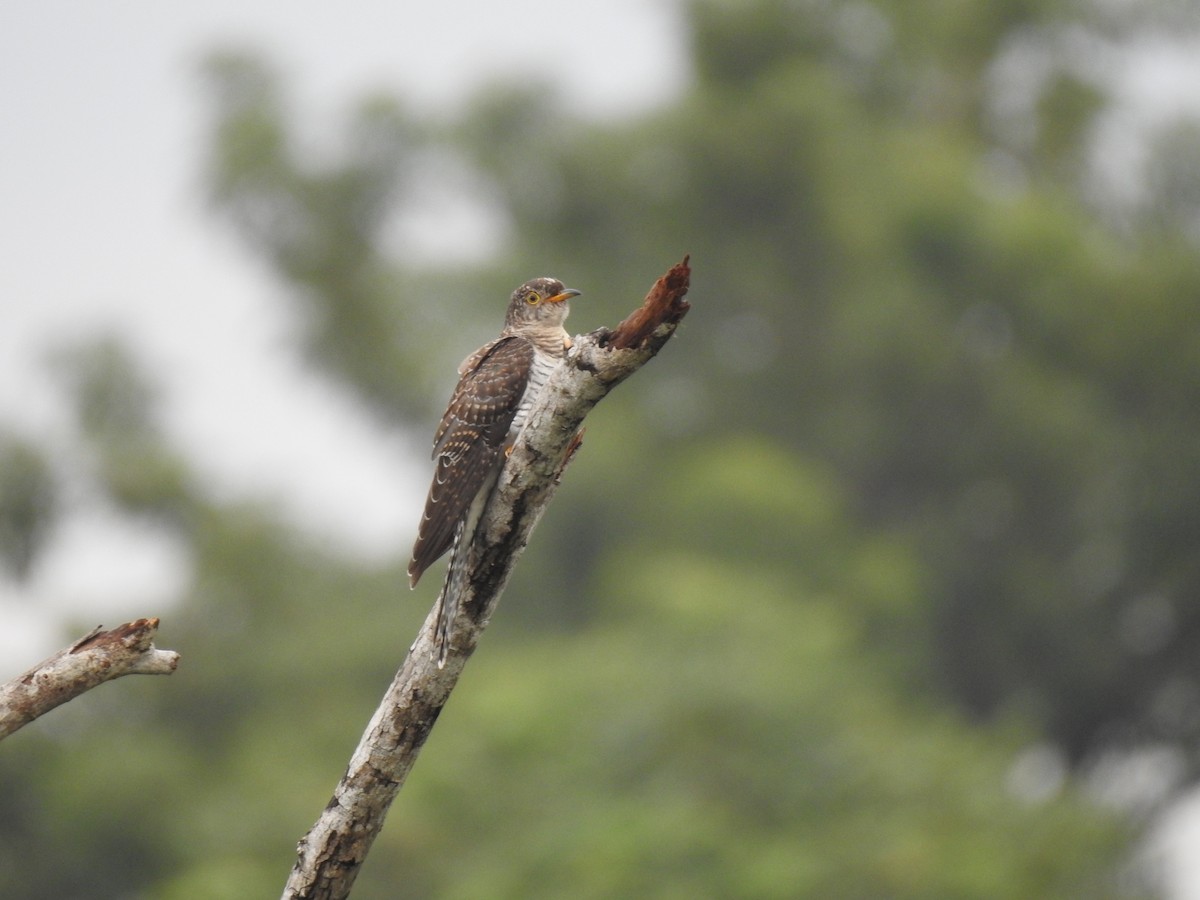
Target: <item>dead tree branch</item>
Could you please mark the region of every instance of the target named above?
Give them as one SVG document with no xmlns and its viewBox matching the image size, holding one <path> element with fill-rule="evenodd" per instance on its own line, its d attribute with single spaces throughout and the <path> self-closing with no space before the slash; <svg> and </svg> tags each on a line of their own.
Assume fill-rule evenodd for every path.
<svg viewBox="0 0 1200 900">
<path fill-rule="evenodd" d="M 651 359 L 667 342 L 690 307 L 685 299 L 691 274 L 686 258 L 656 282 L 641 306 L 614 330 L 603 329 L 577 337 L 566 361 L 551 376 L 535 404 L 490 497 L 471 548 L 468 581 L 451 634 L 450 653 L 444 668 L 438 668 L 434 640 L 436 609 L 432 611 L 372 719 L 326 809 L 298 845 L 298 857 L 284 891 L 283 898 L 346 898 L 372 843 L 492 613 L 514 565 L 551 498 L 565 468 L 580 443 L 580 427 L 587 413 L 614 387 Z"/>
<path fill-rule="evenodd" d="M 59 652 L 10 682 L 0 686 L 0 739 L 4 738 L 45 713 L 106 681 L 130 674 L 169 674 L 177 668 L 179 657 L 176 652 L 156 649 L 152 643 L 160 623 L 158 618 L 136 620 L 106 631 L 98 627 L 71 646 Z"/>
</svg>

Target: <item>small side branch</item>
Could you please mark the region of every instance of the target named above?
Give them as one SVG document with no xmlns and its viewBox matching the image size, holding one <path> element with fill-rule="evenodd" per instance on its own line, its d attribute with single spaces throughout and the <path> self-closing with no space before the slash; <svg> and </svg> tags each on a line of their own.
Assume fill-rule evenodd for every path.
<svg viewBox="0 0 1200 900">
<path fill-rule="evenodd" d="M 173 651 L 159 650 L 152 645 L 160 622 L 158 618 L 136 620 L 106 631 L 98 627 L 71 646 L 59 652 L 12 681 L 0 686 L 0 740 L 52 709 L 105 682 L 128 674 L 171 674 L 178 665 L 179 655 Z"/>
<path fill-rule="evenodd" d="M 603 329 L 577 337 L 565 363 L 552 373 L 527 418 L 484 511 L 469 550 L 467 582 L 451 632 L 450 652 L 444 668 L 438 668 L 434 637 L 436 610 L 432 611 L 376 711 L 327 807 L 298 845 L 298 857 L 284 891 L 283 898 L 346 898 L 386 815 L 494 611 L 514 565 L 556 489 L 565 468 L 579 446 L 582 422 L 589 411 L 613 388 L 651 359 L 667 342 L 690 307 L 685 299 L 691 275 L 687 257 L 655 283 L 642 305 L 613 330 Z"/>
</svg>

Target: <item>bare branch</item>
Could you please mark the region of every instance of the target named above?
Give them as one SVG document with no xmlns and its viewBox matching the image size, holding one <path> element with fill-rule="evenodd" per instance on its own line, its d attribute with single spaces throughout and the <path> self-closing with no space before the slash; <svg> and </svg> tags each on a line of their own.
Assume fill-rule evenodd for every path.
<svg viewBox="0 0 1200 900">
<path fill-rule="evenodd" d="M 98 627 L 71 646 L 61 651 L 0 688 L 0 739 L 4 738 L 45 713 L 106 681 L 128 674 L 170 674 L 178 666 L 179 656 L 176 652 L 156 649 L 152 643 L 160 623 L 158 618 L 136 620 L 106 631 Z"/>
<path fill-rule="evenodd" d="M 604 329 L 577 337 L 566 361 L 550 377 L 534 405 L 484 511 L 469 551 L 467 584 L 451 632 L 450 652 L 444 668 L 438 668 L 435 641 L 436 609 L 431 612 L 370 723 L 326 809 L 298 845 L 298 857 L 284 891 L 283 898 L 346 898 L 375 837 L 495 608 L 515 562 L 549 502 L 565 468 L 580 444 L 580 427 L 587 413 L 614 387 L 651 359 L 671 336 L 690 306 L 685 300 L 690 274 L 687 257 L 654 284 L 643 305 L 612 331 Z"/>
</svg>

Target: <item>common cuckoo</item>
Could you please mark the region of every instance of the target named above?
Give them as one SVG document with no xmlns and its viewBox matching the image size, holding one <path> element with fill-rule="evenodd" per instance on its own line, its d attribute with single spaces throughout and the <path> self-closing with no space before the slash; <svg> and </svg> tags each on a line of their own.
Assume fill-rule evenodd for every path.
<svg viewBox="0 0 1200 900">
<path fill-rule="evenodd" d="M 563 324 L 569 312 L 568 300 L 581 293 L 552 278 L 544 277 L 525 282 L 512 293 L 503 328 L 498 338 L 477 349 L 459 366 L 459 381 L 435 434 L 433 452 L 436 465 L 408 570 L 412 588 L 427 568 L 449 549 L 451 554 L 439 602 L 435 637 L 439 667 L 445 664 L 449 646 L 449 633 L 465 583 L 470 560 L 467 553 L 484 506 L 496 482 L 499 471 L 536 398 L 552 370 L 561 363 L 571 343 Z"/>
</svg>

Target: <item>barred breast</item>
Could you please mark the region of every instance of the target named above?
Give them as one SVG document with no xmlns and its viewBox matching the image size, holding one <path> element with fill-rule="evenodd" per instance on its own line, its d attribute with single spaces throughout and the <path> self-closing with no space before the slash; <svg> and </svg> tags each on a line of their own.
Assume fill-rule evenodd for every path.
<svg viewBox="0 0 1200 900">
<path fill-rule="evenodd" d="M 552 372 L 562 361 L 562 355 L 554 355 L 536 347 L 530 369 L 528 382 L 519 404 L 509 432 L 510 439 L 515 437 L 523 426 L 530 410 Z"/>
</svg>

